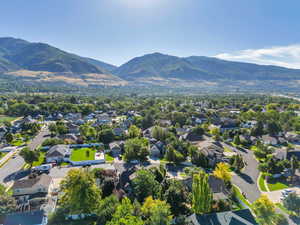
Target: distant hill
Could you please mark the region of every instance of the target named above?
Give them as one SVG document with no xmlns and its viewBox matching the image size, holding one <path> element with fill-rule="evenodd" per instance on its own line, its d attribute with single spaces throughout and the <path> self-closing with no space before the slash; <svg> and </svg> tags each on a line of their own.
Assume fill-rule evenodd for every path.
<svg viewBox="0 0 300 225">
<path fill-rule="evenodd" d="M 124 64 L 114 71 L 113 72 L 120 77 L 128 80 L 132 80 L 151 77 L 159 77 L 167 79 L 199 80 L 261 80 L 300 79 L 300 70 L 284 68 L 283 67 L 260 65 L 248 63 L 232 62 L 210 57 L 198 56 L 194 56 L 183 58 L 158 53 L 154 53 L 135 58 Z"/>
<path fill-rule="evenodd" d="M 23 40 L 11 38 L 0 38 L 0 54 L 2 58 L 6 60 L 12 64 L 16 65 L 20 68 L 28 70 L 37 71 L 61 72 L 84 73 L 92 73 L 105 74 L 106 70 L 100 66 L 96 66 L 92 63 L 88 62 L 85 58 L 63 51 L 59 49 L 43 43 L 31 43 Z M 9 71 L 16 68 L 10 66 L 3 67 L 4 63 L 1 63 L 3 69 Z"/>
</svg>

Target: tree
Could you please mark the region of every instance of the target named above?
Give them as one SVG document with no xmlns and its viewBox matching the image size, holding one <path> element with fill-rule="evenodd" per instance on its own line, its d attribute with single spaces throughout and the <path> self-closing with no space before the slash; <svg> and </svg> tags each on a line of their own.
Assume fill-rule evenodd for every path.
<svg viewBox="0 0 300 225">
<path fill-rule="evenodd" d="M 40 152 L 36 150 L 31 150 L 27 147 L 25 147 L 21 150 L 20 154 L 23 158 L 26 163 L 30 164 L 30 167 L 32 167 L 33 162 L 38 161 L 39 159 Z"/>
<path fill-rule="evenodd" d="M 197 214 L 208 213 L 211 211 L 213 196 L 212 191 L 209 185 L 208 180 L 208 175 L 201 171 L 200 173 L 196 174 L 195 173 L 193 177 L 192 192 L 192 205 L 193 211 Z"/>
<path fill-rule="evenodd" d="M 14 138 L 12 133 L 7 133 L 5 137 L 7 143 L 11 143 L 12 142 Z"/>
<path fill-rule="evenodd" d="M 158 200 L 154 200 L 150 195 L 149 197 L 147 197 L 141 209 L 143 216 L 145 219 L 145 225 L 170 225 L 171 223 L 172 218 L 171 214 L 170 207 L 165 201 Z"/>
<path fill-rule="evenodd" d="M 119 202 L 116 196 L 114 195 L 112 195 L 105 198 L 100 202 L 99 207 L 97 207 L 96 212 L 98 218 L 97 219 L 97 224 L 105 224 L 112 219 L 112 216 L 116 209 L 119 204 Z"/>
<path fill-rule="evenodd" d="M 224 180 L 224 182 L 228 184 L 231 180 L 232 175 L 231 174 L 229 171 L 229 167 L 226 163 L 220 162 L 222 163 L 218 163 L 213 173 L 214 176 L 219 178 L 223 180 Z"/>
<path fill-rule="evenodd" d="M 187 212 L 188 208 L 187 210 L 186 204 L 188 200 L 188 192 L 184 184 L 177 180 L 173 179 L 169 181 L 169 188 L 164 192 L 163 198 L 170 204 L 172 213 L 173 214 L 176 216 L 180 215 L 181 214 L 185 214 L 185 212 Z"/>
<path fill-rule="evenodd" d="M 134 125 L 130 126 L 130 127 L 128 131 L 128 134 L 129 138 L 136 138 L 141 136 L 141 129 Z"/>
<path fill-rule="evenodd" d="M 238 155 L 235 155 L 231 158 L 230 163 L 232 167 L 233 167 L 236 172 L 240 172 L 242 168 L 243 169 L 245 165 L 245 163 L 241 154 L 236 154 Z"/>
<path fill-rule="evenodd" d="M 155 176 L 150 171 L 143 169 L 136 172 L 136 177 L 132 180 L 133 188 L 133 193 L 139 202 L 143 202 L 147 196 L 152 196 L 156 198 L 160 197 L 161 193 L 161 188 L 160 183 L 159 183 L 155 180 Z"/>
<path fill-rule="evenodd" d="M 104 130 L 100 131 L 99 136 L 99 140 L 105 144 L 107 144 L 111 143 L 114 139 L 114 135 L 112 129 L 108 128 L 106 129 L 102 129 Z"/>
<path fill-rule="evenodd" d="M 238 134 L 234 137 L 233 143 L 236 145 L 240 145 L 241 144 L 240 137 Z"/>
<path fill-rule="evenodd" d="M 15 200 L 9 193 L 5 192 L 5 188 L 4 186 L 0 184 L 0 217 L 6 214 L 13 212 L 17 210 L 17 205 Z"/>
<path fill-rule="evenodd" d="M 135 138 L 131 139 L 128 139 L 125 143 L 125 148 L 124 159 L 127 161 L 135 160 L 146 161 L 149 154 L 149 143 L 147 139 L 143 138 Z"/>
<path fill-rule="evenodd" d="M 60 202 L 62 207 L 68 209 L 69 213 L 73 214 L 88 213 L 93 213 L 99 204 L 101 197 L 101 192 L 96 185 L 95 180 L 92 174 L 84 170 L 80 169 L 73 169 L 68 172 L 67 176 L 61 183 L 61 188 L 63 195 Z"/>
<path fill-rule="evenodd" d="M 299 216 L 300 216 L 300 197 L 295 193 L 290 193 L 283 201 L 284 206 L 285 206 L 288 210 L 293 211 Z"/>
<path fill-rule="evenodd" d="M 263 225 L 276 225 L 276 221 L 277 215 L 275 211 L 275 206 L 269 199 L 266 195 L 261 195 L 261 197 L 254 202 L 252 207 L 254 212 L 256 215 L 259 222 Z"/>
<path fill-rule="evenodd" d="M 129 199 L 128 198 L 124 198 L 121 203 L 116 207 L 115 212 L 112 216 L 112 220 L 106 224 L 109 225 L 144 225 L 144 223 L 141 218 L 137 215 L 135 215 L 135 210 L 133 205 Z"/>
</svg>

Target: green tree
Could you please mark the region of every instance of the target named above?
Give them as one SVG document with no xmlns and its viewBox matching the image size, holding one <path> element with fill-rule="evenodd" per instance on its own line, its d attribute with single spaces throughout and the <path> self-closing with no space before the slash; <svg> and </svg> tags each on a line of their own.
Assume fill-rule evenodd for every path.
<svg viewBox="0 0 300 225">
<path fill-rule="evenodd" d="M 5 188 L 4 186 L 0 184 L 0 217 L 6 214 L 13 212 L 17 210 L 17 205 L 15 200 L 9 193 L 5 192 Z"/>
<path fill-rule="evenodd" d="M 252 208 L 254 212 L 257 217 L 258 221 L 263 225 L 276 225 L 277 217 L 277 215 L 275 211 L 275 206 L 269 199 L 266 195 L 261 195 L 261 197 L 254 202 L 252 206 Z"/>
<path fill-rule="evenodd" d="M 152 196 L 156 198 L 160 197 L 161 193 L 161 188 L 160 183 L 159 183 L 155 180 L 155 176 L 150 171 L 143 169 L 136 172 L 136 177 L 132 180 L 133 188 L 133 193 L 139 202 L 143 202 L 147 196 Z"/>
<path fill-rule="evenodd" d="M 141 129 L 134 125 L 130 126 L 130 127 L 128 131 L 128 134 L 129 138 L 136 138 L 141 136 Z"/>
<path fill-rule="evenodd" d="M 211 211 L 213 196 L 213 194 L 208 182 L 208 175 L 203 172 L 201 172 L 197 174 L 194 174 L 193 178 L 192 191 L 192 206 L 193 210 L 196 214 L 200 214 L 212 212 Z"/>
<path fill-rule="evenodd" d="M 114 135 L 112 129 L 108 128 L 106 129 L 102 129 L 104 130 L 100 131 L 99 136 L 99 140 L 105 144 L 107 144 L 111 143 L 114 139 Z"/>
<path fill-rule="evenodd" d="M 116 209 L 119 204 L 119 202 L 116 196 L 114 194 L 103 199 L 100 203 L 96 210 L 97 218 L 97 224 L 105 224 L 111 220 L 114 213 Z"/>
<path fill-rule="evenodd" d="M 39 151 L 35 150 L 31 150 L 27 147 L 26 147 L 21 150 L 20 154 L 23 158 L 26 163 L 30 164 L 30 168 L 32 166 L 33 162 L 38 161 L 40 153 Z"/>
<path fill-rule="evenodd" d="M 300 216 L 300 197 L 295 193 L 290 193 L 283 201 L 284 206 L 285 206 L 288 210 L 293 211 L 299 216 Z"/>
<path fill-rule="evenodd" d="M 124 159 L 127 161 L 135 160 L 146 161 L 149 154 L 149 143 L 147 139 L 143 138 L 132 138 L 134 139 L 130 139 L 126 140 L 125 144 L 125 148 Z"/>
<path fill-rule="evenodd" d="M 171 214 L 170 207 L 165 201 L 157 200 L 159 199 L 155 200 L 150 196 L 148 197 L 147 197 L 141 209 L 143 216 L 145 219 L 145 225 L 170 225 L 171 223 L 172 218 Z"/>
<path fill-rule="evenodd" d="M 99 189 L 96 185 L 95 180 L 92 174 L 82 169 L 73 169 L 68 172 L 67 176 L 61 183 L 61 188 L 63 195 L 60 201 L 61 206 L 68 210 L 72 214 L 89 213 L 93 213 L 97 208 L 100 202 L 101 198 L 101 193 Z"/>
<path fill-rule="evenodd" d="M 111 221 L 106 224 L 108 225 L 144 225 L 144 223 L 142 219 L 137 215 L 135 215 L 135 209 L 133 205 L 129 199 L 128 198 L 124 198 L 121 203 L 122 204 L 119 204 L 115 210 L 115 212 L 112 216 L 112 220 Z"/>
</svg>

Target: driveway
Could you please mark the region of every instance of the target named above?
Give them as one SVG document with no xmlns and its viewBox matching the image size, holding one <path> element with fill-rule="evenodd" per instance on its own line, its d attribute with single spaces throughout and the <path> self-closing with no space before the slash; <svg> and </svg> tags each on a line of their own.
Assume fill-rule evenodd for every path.
<svg viewBox="0 0 300 225">
<path fill-rule="evenodd" d="M 246 195 L 247 199 L 252 203 L 258 198 L 260 197 L 261 193 L 257 185 L 257 180 L 259 176 L 260 173 L 258 169 L 258 162 L 255 160 L 254 155 L 252 151 L 247 149 L 241 149 L 241 150 L 234 148 L 233 150 L 242 155 L 244 159 L 247 164 L 245 168 L 244 168 L 239 175 L 235 174 L 232 179 L 232 183 L 239 187 Z"/>
</svg>

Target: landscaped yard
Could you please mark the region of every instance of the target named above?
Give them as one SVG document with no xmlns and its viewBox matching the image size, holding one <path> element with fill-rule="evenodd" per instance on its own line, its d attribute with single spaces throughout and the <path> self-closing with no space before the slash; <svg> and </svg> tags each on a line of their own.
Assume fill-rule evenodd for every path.
<svg viewBox="0 0 300 225">
<path fill-rule="evenodd" d="M 274 191 L 284 189 L 289 187 L 285 179 L 281 178 L 277 179 L 271 179 L 271 180 L 267 182 L 268 187 L 270 191 Z"/>
<path fill-rule="evenodd" d="M 258 180 L 259 186 L 261 191 L 267 192 L 267 189 L 265 185 L 265 180 L 263 176 L 261 174 L 259 177 L 259 182 Z"/>
<path fill-rule="evenodd" d="M 34 164 L 31 166 L 35 166 L 33 167 L 38 166 L 39 166 L 44 162 L 45 158 L 45 156 L 46 152 L 41 151 L 40 153 L 39 160 L 32 163 Z"/>
<path fill-rule="evenodd" d="M 16 117 L 12 117 L 1 115 L 0 116 L 0 124 L 1 124 L 5 122 L 10 122 L 16 119 Z"/>
<path fill-rule="evenodd" d="M 114 160 L 114 159 L 110 154 L 106 153 L 105 156 L 105 162 L 113 162 Z"/>
<path fill-rule="evenodd" d="M 243 203 L 249 207 L 251 207 L 251 205 L 248 201 L 242 194 L 239 189 L 240 188 L 238 188 L 235 186 L 233 186 L 233 189 L 236 197 L 242 201 Z"/>
<path fill-rule="evenodd" d="M 71 159 L 73 161 L 80 161 L 89 160 L 93 160 L 95 159 L 95 155 L 96 151 L 95 149 L 87 148 L 80 148 L 78 149 L 74 149 L 72 150 Z"/>
</svg>

